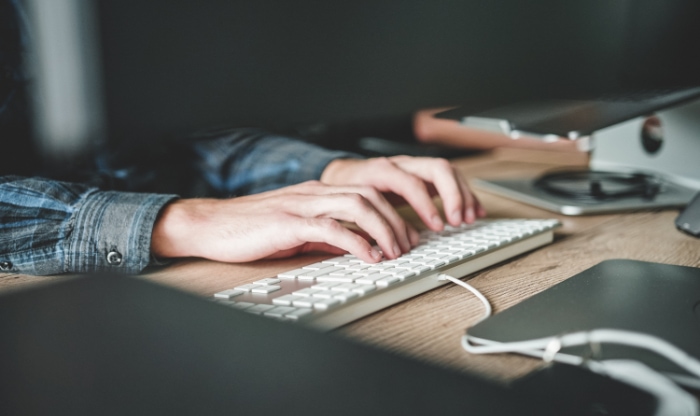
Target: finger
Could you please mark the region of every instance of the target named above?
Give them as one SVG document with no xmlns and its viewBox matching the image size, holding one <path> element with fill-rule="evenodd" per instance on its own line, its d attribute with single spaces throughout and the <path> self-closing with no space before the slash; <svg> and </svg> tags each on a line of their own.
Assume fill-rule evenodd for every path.
<svg viewBox="0 0 700 416">
<path fill-rule="evenodd" d="M 477 217 L 482 218 L 486 217 L 487 215 L 487 213 L 483 205 L 477 200 L 479 204 L 478 203 L 477 212 Z"/>
<path fill-rule="evenodd" d="M 419 242 L 420 236 L 417 230 L 411 225 L 407 223 L 406 224 L 406 228 L 410 243 L 412 247 L 413 247 L 417 246 Z"/>
<path fill-rule="evenodd" d="M 467 182 L 457 170 L 455 175 L 458 175 L 459 185 L 465 201 L 464 220 L 468 223 L 472 222 L 471 218 L 482 218 L 486 216 L 486 212 L 479 200 L 471 190 Z"/>
<path fill-rule="evenodd" d="M 468 186 L 467 186 L 474 200 L 474 203 L 476 215 L 477 218 L 483 218 L 487 216 L 487 214 L 486 210 L 478 197 L 471 190 Z"/>
<path fill-rule="evenodd" d="M 463 220 L 463 213 L 465 210 L 465 200 L 459 182 L 461 178 L 458 173 L 446 159 L 436 158 L 415 158 L 413 159 L 398 159 L 397 163 L 400 168 L 419 177 L 428 183 L 434 186 L 442 200 L 445 217 L 450 224 L 457 227 Z"/>
<path fill-rule="evenodd" d="M 360 194 L 356 193 L 347 193 L 345 194 L 334 194 L 315 196 L 305 196 L 297 199 L 298 203 L 293 204 L 289 209 L 291 213 L 305 217 L 315 217 L 330 218 L 350 222 L 356 224 L 373 238 L 389 259 L 401 256 L 402 252 L 393 229 L 387 220 L 375 207 L 370 201 Z"/>
<path fill-rule="evenodd" d="M 347 253 L 347 251 L 326 243 L 308 242 L 310 243 L 305 243 L 300 246 L 285 250 L 281 250 L 264 258 L 271 259 L 285 258 L 304 253 L 315 252 L 320 252 L 341 255 Z"/>
<path fill-rule="evenodd" d="M 471 196 L 474 201 L 474 210 L 476 217 L 477 218 L 481 218 L 486 217 L 487 214 L 485 209 L 478 198 L 477 197 L 471 190 L 468 186 L 465 185 L 466 187 L 467 192 L 469 192 Z"/>
<path fill-rule="evenodd" d="M 324 243 L 346 251 L 354 255 L 364 261 L 370 263 L 375 263 L 381 260 L 382 256 L 380 252 L 369 244 L 369 242 L 357 234 L 344 227 L 335 220 L 328 218 L 300 218 L 300 221 L 296 222 L 294 233 L 301 242 L 308 243 Z"/>
<path fill-rule="evenodd" d="M 460 183 L 460 192 L 462 193 L 464 201 L 465 201 L 463 213 L 463 221 L 469 224 L 473 223 L 475 220 L 475 198 L 468 187 L 465 183 Z"/>
<path fill-rule="evenodd" d="M 387 166 L 383 169 L 384 174 L 382 178 L 378 178 L 378 185 L 382 191 L 392 192 L 400 196 L 414 209 L 421 219 L 430 229 L 438 231 L 443 229 L 444 224 L 430 195 L 426 185 L 422 179 L 401 169 L 392 163 Z"/>
<path fill-rule="evenodd" d="M 465 196 L 462 191 L 459 182 L 459 177 L 457 173 L 449 163 L 449 162 L 443 159 L 437 159 L 432 162 L 423 179 L 431 182 L 435 187 L 442 200 L 445 217 L 451 225 L 456 226 L 460 225 L 464 219 L 462 214 L 467 207 L 471 209 L 470 203 L 473 202 L 470 198 L 465 200 Z"/>
<path fill-rule="evenodd" d="M 344 193 L 350 193 L 357 192 L 367 199 L 389 224 L 393 231 L 401 252 L 408 252 L 411 247 L 411 243 L 407 231 L 405 222 L 395 209 L 381 193 L 375 189 L 370 187 L 363 187 L 328 187 L 319 191 L 333 194 Z"/>
<path fill-rule="evenodd" d="M 405 221 L 401 217 L 391 204 L 376 190 L 371 188 L 364 191 L 363 194 L 366 197 L 389 224 L 399 245 L 400 252 L 397 253 L 397 257 L 404 253 L 409 251 L 411 247 L 411 243 L 408 235 Z"/>
</svg>

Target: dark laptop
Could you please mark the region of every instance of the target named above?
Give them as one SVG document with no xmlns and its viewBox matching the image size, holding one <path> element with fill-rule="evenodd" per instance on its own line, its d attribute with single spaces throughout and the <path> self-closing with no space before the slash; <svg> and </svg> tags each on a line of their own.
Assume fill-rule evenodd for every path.
<svg viewBox="0 0 700 416">
<path fill-rule="evenodd" d="M 618 382 L 571 366 L 554 366 L 507 385 L 423 363 L 355 343 L 335 335 L 247 314 L 203 298 L 134 277 L 81 277 L 0 296 L 0 415 L 152 415 L 156 414 L 317 415 L 591 415 L 652 415 L 655 403 L 652 396 Z"/>
<path fill-rule="evenodd" d="M 73 279 L 0 297 L 0 415 L 47 415 L 224 414 L 247 415 L 401 415 L 420 414 L 443 415 L 472 414 L 476 415 L 535 414 L 533 402 L 502 385 L 439 368 L 359 345 L 339 337 L 244 313 L 199 297 L 135 278 L 123 277 L 91 277 Z"/>
<path fill-rule="evenodd" d="M 603 328 L 633 331 L 653 335 L 673 344 L 691 356 L 700 359 L 700 268 L 687 267 L 630 260 L 606 260 L 468 329 L 467 334 L 474 344 L 483 344 L 491 341 L 512 342 L 555 336 L 573 332 Z M 597 351 L 602 359 L 627 358 L 641 361 L 659 371 L 674 374 L 686 374 L 679 367 L 659 355 L 638 348 L 605 344 Z M 560 352 L 581 356 L 589 354 L 588 347 L 565 348 Z"/>
</svg>

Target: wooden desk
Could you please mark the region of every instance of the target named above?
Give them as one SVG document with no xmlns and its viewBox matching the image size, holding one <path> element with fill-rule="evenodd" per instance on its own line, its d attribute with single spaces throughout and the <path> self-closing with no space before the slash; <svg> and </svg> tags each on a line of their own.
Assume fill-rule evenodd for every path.
<svg viewBox="0 0 700 416">
<path fill-rule="evenodd" d="M 552 244 L 472 275 L 468 281 L 487 296 L 497 313 L 605 259 L 624 258 L 700 267 L 700 241 L 678 232 L 672 223 L 679 211 L 673 210 L 578 217 L 565 217 L 475 189 L 492 218 L 559 218 L 563 223 Z M 461 287 L 447 285 L 374 314 L 336 331 L 343 336 L 401 354 L 463 371 L 479 373 L 498 380 L 509 380 L 525 374 L 542 364 L 537 360 L 514 355 L 474 356 L 462 351 L 460 338 L 466 328 L 476 322 L 483 312 L 481 303 Z M 273 261 L 263 261 L 240 265 L 225 264 L 202 260 L 183 260 L 167 268 L 146 274 L 144 278 L 170 285 L 205 296 L 244 283 L 250 282 L 329 257 L 316 255 Z M 470 177 L 490 178 L 535 175 L 556 165 L 586 163 L 580 158 L 548 152 L 498 151 L 487 154 L 455 161 L 460 170 Z M 0 290 L 62 278 L 58 277 L 42 278 L 4 274 L 0 279 Z M 409 210 L 403 210 L 407 217 L 415 219 Z"/>
</svg>

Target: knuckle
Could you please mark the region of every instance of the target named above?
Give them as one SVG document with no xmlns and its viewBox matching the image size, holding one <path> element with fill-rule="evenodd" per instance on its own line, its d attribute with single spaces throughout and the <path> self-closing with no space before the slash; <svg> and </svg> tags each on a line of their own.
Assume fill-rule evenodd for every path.
<svg viewBox="0 0 700 416">
<path fill-rule="evenodd" d="M 418 190 L 422 190 L 426 189 L 425 184 L 422 179 L 412 175 L 407 176 L 407 185 L 412 189 Z"/>
<path fill-rule="evenodd" d="M 452 166 L 450 162 L 446 159 L 442 158 L 435 158 L 434 161 L 435 166 L 439 169 L 448 171 L 452 172 Z"/>
<path fill-rule="evenodd" d="M 333 219 L 327 218 L 323 218 L 325 219 L 321 219 L 317 220 L 317 223 L 322 229 L 333 232 L 339 231 L 342 227 L 342 225 L 337 221 Z"/>
<path fill-rule="evenodd" d="M 347 193 L 349 194 L 345 194 L 345 198 L 347 198 L 349 202 L 350 203 L 356 206 L 365 206 L 367 205 L 367 201 L 363 195 L 359 193 Z"/>
<path fill-rule="evenodd" d="M 378 157 L 373 159 L 372 158 L 372 163 L 380 167 L 380 168 L 384 168 L 394 164 L 386 157 Z"/>
<path fill-rule="evenodd" d="M 375 188 L 370 186 L 367 186 L 362 189 L 363 193 L 366 197 L 374 199 L 378 199 L 381 195 L 379 191 Z"/>
</svg>

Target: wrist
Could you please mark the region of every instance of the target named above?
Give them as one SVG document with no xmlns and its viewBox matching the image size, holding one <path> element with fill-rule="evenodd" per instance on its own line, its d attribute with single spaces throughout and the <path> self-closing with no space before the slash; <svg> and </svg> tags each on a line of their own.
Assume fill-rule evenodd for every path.
<svg viewBox="0 0 700 416">
<path fill-rule="evenodd" d="M 159 214 L 154 224 L 151 239 L 151 254 L 158 258 L 169 258 L 197 256 L 195 240 L 192 231 L 197 229 L 202 222 L 206 215 L 200 212 L 205 200 L 199 199 L 180 199 L 165 205 Z"/>
<path fill-rule="evenodd" d="M 347 183 L 350 178 L 348 178 L 348 168 L 362 162 L 362 160 L 354 159 L 335 159 L 328 164 L 321 174 L 320 181 L 325 184 L 332 185 L 337 185 Z"/>
</svg>

